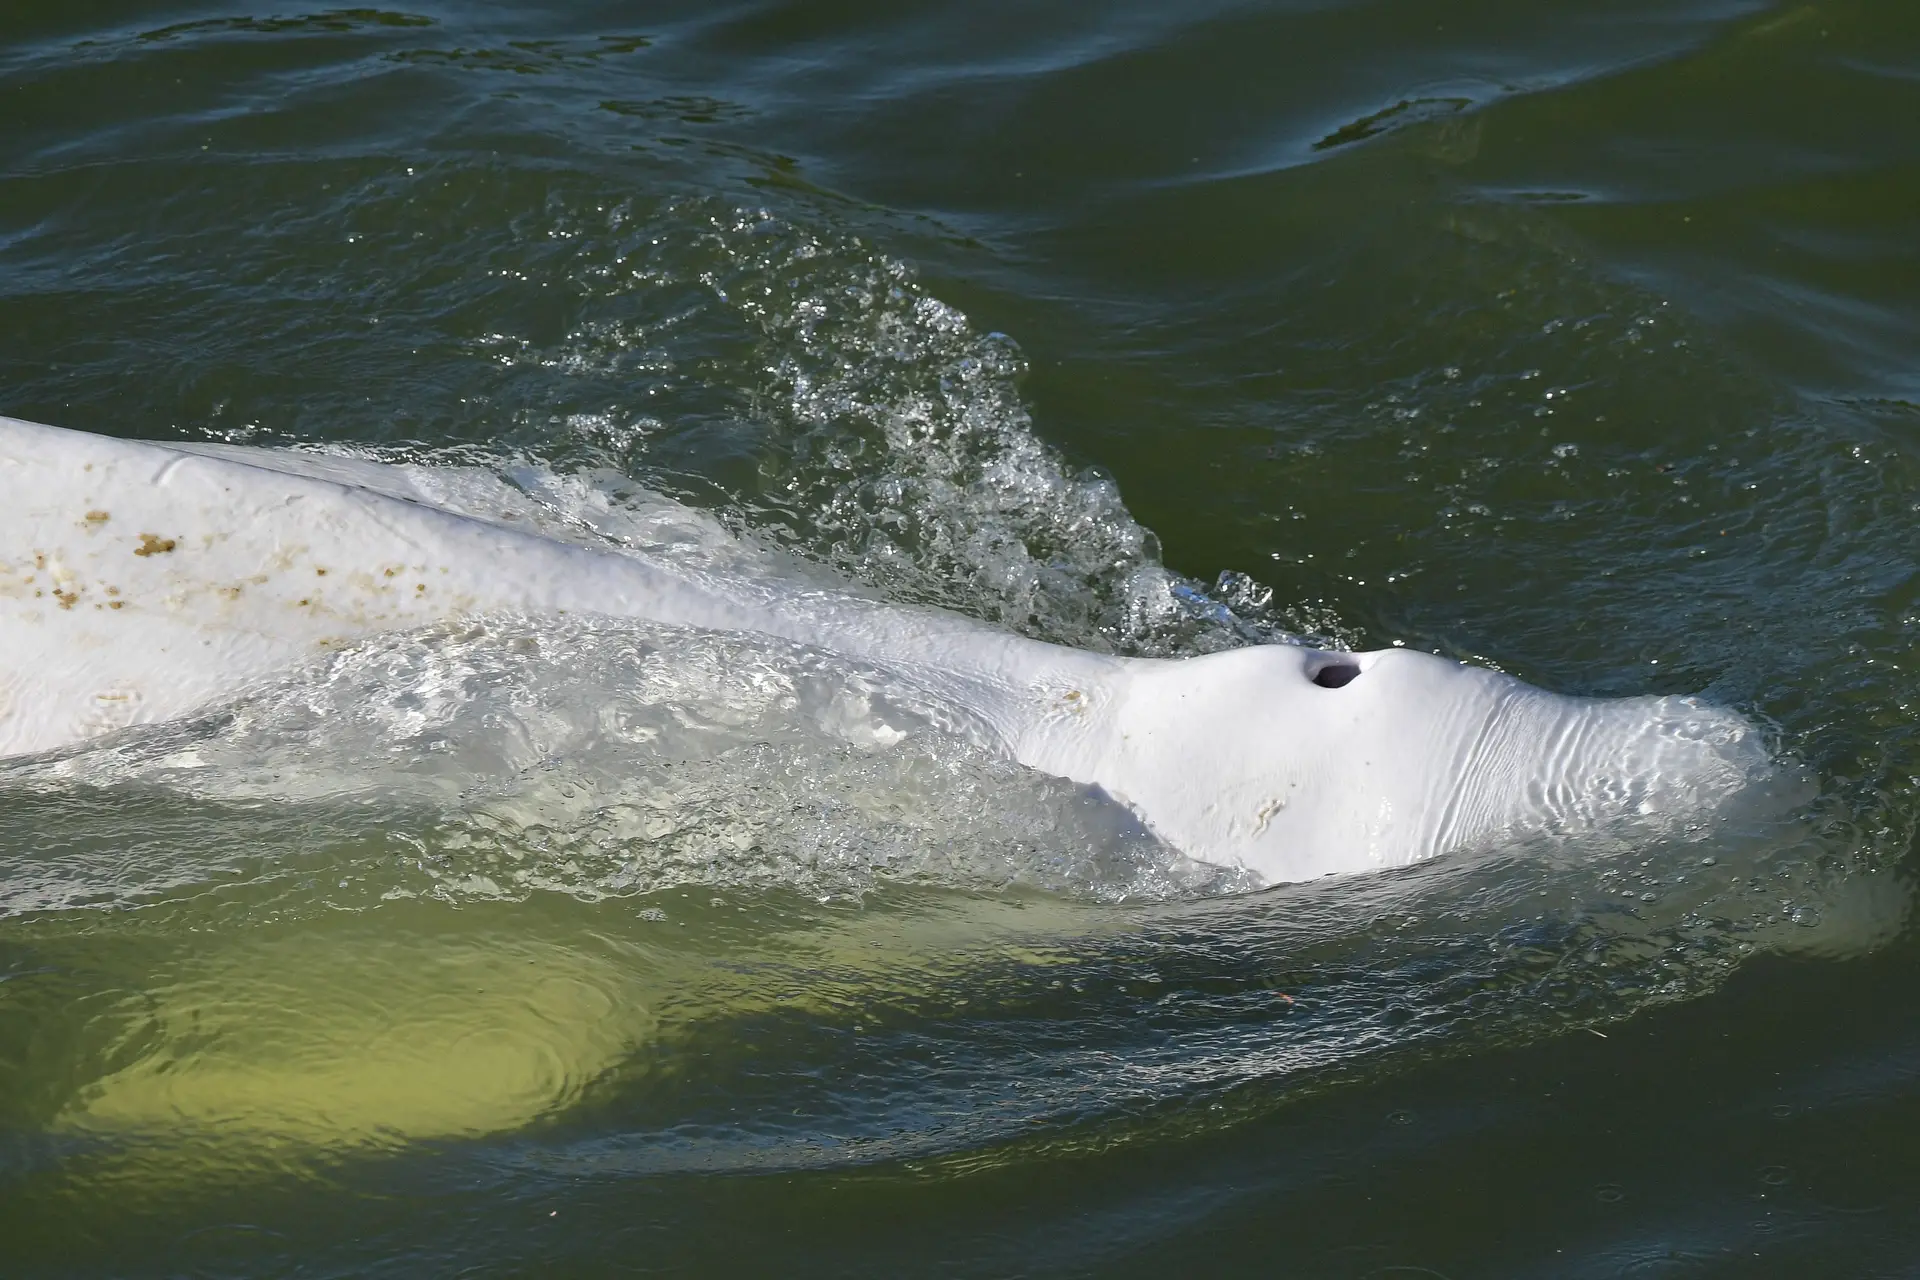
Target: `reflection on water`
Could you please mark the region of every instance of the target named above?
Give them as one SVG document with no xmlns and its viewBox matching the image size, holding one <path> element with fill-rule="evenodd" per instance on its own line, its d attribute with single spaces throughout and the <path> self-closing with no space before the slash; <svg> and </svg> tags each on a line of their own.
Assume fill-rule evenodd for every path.
<svg viewBox="0 0 1920 1280">
<path fill-rule="evenodd" d="M 148 1041 L 140 1057 L 84 1086 L 52 1122 L 52 1132 L 166 1140 L 192 1131 L 223 1142 L 295 1144 L 317 1148 L 477 1136 L 517 1128 L 577 1099 L 584 1087 L 648 1037 L 646 1015 L 606 961 L 519 936 L 398 938 L 365 931 L 239 939 L 210 953 L 182 956 L 163 985 L 149 980 L 125 1034 Z"/>
<path fill-rule="evenodd" d="M 1880 944 L 1903 923 L 1905 893 L 1827 863 L 1812 830 L 1775 824 L 1653 847 L 1544 847 L 1442 861 L 1387 875 L 1214 897 L 1227 887 L 1161 849 L 1072 824 L 925 835 L 884 861 L 832 862 L 816 825 L 767 822 L 733 843 L 695 846 L 547 811 L 539 823 L 457 815 L 385 792 L 285 805 L 264 821 L 223 801 L 188 803 L 199 875 L 159 888 L 129 864 L 125 898 L 15 916 L 6 1036 L 39 1052 L 13 1067 L 9 1122 L 97 1140 L 88 1159 L 131 1160 L 161 1178 L 176 1143 L 194 1146 L 196 1178 L 265 1152 L 289 1172 L 343 1150 L 527 1131 L 523 1157 L 554 1171 L 781 1168 L 1025 1149 L 1031 1123 L 1106 1126 L 1180 1107 L 1182 1132 L 1235 1121 L 1264 1106 L 1247 1086 L 1388 1069 L 1406 1056 L 1469 1052 L 1702 994 L 1757 948 L 1848 955 Z M 100 791 L 61 841 L 61 793 L 14 808 L 42 831 L 37 856 L 12 861 L 10 880 L 51 882 L 142 848 L 137 831 L 183 825 L 180 804 L 146 780 Z M 834 852 L 897 834 L 903 790 L 889 807 L 838 806 Z M 801 802 L 747 779 L 733 798 L 739 821 Z M 831 757 L 799 755 L 789 772 L 836 787 Z M 980 803 L 978 793 L 933 792 L 922 803 Z M 1200 1099 L 1235 1099 L 1218 1112 L 1189 1112 Z M 1021 789 L 1002 787 L 993 803 L 1020 807 Z"/>
</svg>

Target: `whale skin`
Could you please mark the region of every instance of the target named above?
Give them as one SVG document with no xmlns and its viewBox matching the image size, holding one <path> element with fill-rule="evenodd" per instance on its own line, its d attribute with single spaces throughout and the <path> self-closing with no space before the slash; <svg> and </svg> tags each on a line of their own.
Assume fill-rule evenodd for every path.
<svg viewBox="0 0 1920 1280">
<path fill-rule="evenodd" d="M 1267 644 L 1185 659 L 1131 659 L 1035 641 L 949 612 L 889 603 L 816 581 L 693 565 L 443 506 L 398 467 L 277 450 L 133 441 L 0 418 L 0 757 L 64 750 L 112 732 L 187 715 L 372 635 L 491 613 L 599 616 L 776 636 L 896 670 L 965 710 L 961 731 L 1033 768 L 1105 790 L 1168 844 L 1199 860 L 1248 869 L 1270 884 L 1403 865 L 1461 848 L 1530 834 L 1578 832 L 1618 822 L 1694 821 L 1750 787 L 1772 767 L 1759 732 L 1740 714 L 1686 697 L 1595 699 L 1558 696 L 1500 673 L 1401 648 L 1351 654 Z"/>
</svg>

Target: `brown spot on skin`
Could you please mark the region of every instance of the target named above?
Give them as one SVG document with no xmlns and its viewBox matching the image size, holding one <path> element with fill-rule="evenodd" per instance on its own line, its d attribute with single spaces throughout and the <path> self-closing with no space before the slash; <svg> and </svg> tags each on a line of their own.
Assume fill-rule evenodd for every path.
<svg viewBox="0 0 1920 1280">
<path fill-rule="evenodd" d="M 110 585 L 106 587 L 106 594 L 110 596 L 118 596 L 121 590 L 116 586 Z"/>
<path fill-rule="evenodd" d="M 1286 806 L 1286 801 L 1280 797 L 1267 800 L 1256 813 L 1254 830 L 1255 834 L 1264 834 L 1273 818 L 1281 812 Z"/>
<path fill-rule="evenodd" d="M 297 606 L 302 607 L 308 607 L 311 601 L 307 598 L 303 598 L 297 601 Z"/>
<path fill-rule="evenodd" d="M 390 578 L 394 577 L 398 573 L 398 569 L 391 567 L 382 570 L 385 577 Z"/>
<path fill-rule="evenodd" d="M 36 569 L 43 570 L 47 567 L 47 558 L 45 553 L 35 553 L 35 565 Z"/>
<path fill-rule="evenodd" d="M 315 570 L 316 576 L 325 577 L 329 571 L 326 568 L 317 567 Z"/>
<path fill-rule="evenodd" d="M 426 584 L 422 583 L 418 583 L 416 586 L 416 593 L 424 593 L 426 590 Z"/>
<path fill-rule="evenodd" d="M 70 610 L 78 600 L 78 593 L 61 590 L 56 590 L 54 594 L 62 610 Z"/>
<path fill-rule="evenodd" d="M 240 585 L 218 588 L 220 594 L 230 600 L 238 598 L 241 594 L 243 589 Z"/>
<path fill-rule="evenodd" d="M 141 542 L 134 552 L 136 556 L 144 557 L 173 552 L 177 544 L 173 538 L 162 538 L 158 535 L 150 533 L 142 533 L 140 535 Z"/>
<path fill-rule="evenodd" d="M 109 521 L 110 515 L 106 510 L 96 510 L 87 511 L 83 519 L 88 525 L 99 526 Z"/>
<path fill-rule="evenodd" d="M 118 610 L 124 607 L 125 601 L 114 600 L 108 602 L 106 607 L 114 610 Z"/>
</svg>

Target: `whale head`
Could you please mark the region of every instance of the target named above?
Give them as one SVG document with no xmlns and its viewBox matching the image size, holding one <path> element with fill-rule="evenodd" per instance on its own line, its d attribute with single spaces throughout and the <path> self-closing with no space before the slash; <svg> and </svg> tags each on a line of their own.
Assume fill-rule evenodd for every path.
<svg viewBox="0 0 1920 1280">
<path fill-rule="evenodd" d="M 1707 816 L 1773 770 L 1759 730 L 1742 716 L 1688 697 L 1585 698 L 1556 695 L 1504 674 L 1405 649 L 1350 653 L 1270 644 L 1180 661 L 1135 663 L 1099 773 L 1108 790 L 1133 807 L 1157 833 L 1195 858 L 1248 868 L 1271 884 L 1400 865 L 1509 837 L 1579 833 L 1633 822 L 1669 829 Z"/>
</svg>

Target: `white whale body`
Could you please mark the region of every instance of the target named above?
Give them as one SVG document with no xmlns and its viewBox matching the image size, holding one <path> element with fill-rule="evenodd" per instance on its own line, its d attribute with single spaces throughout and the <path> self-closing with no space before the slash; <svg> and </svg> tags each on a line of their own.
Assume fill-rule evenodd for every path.
<svg viewBox="0 0 1920 1280">
<path fill-rule="evenodd" d="M 1270 644 L 1182 660 L 1118 658 L 1030 640 L 949 613 L 880 603 L 846 592 L 552 536 L 553 531 L 449 510 L 398 467 L 267 450 L 132 442 L 0 418 L 0 757 L 59 749 L 125 726 L 175 719 L 369 636 L 484 613 L 595 615 L 775 636 L 897 670 L 963 710 L 966 732 L 1034 769 L 1105 789 L 1169 844 L 1198 860 L 1245 868 L 1272 883 L 1399 865 L 1504 836 L 1580 831 L 1620 820 L 1694 821 L 1753 784 L 1771 768 L 1758 732 L 1741 716 L 1685 698 L 1578 699 L 1551 694 L 1504 675 L 1404 649 L 1349 654 Z"/>
</svg>

